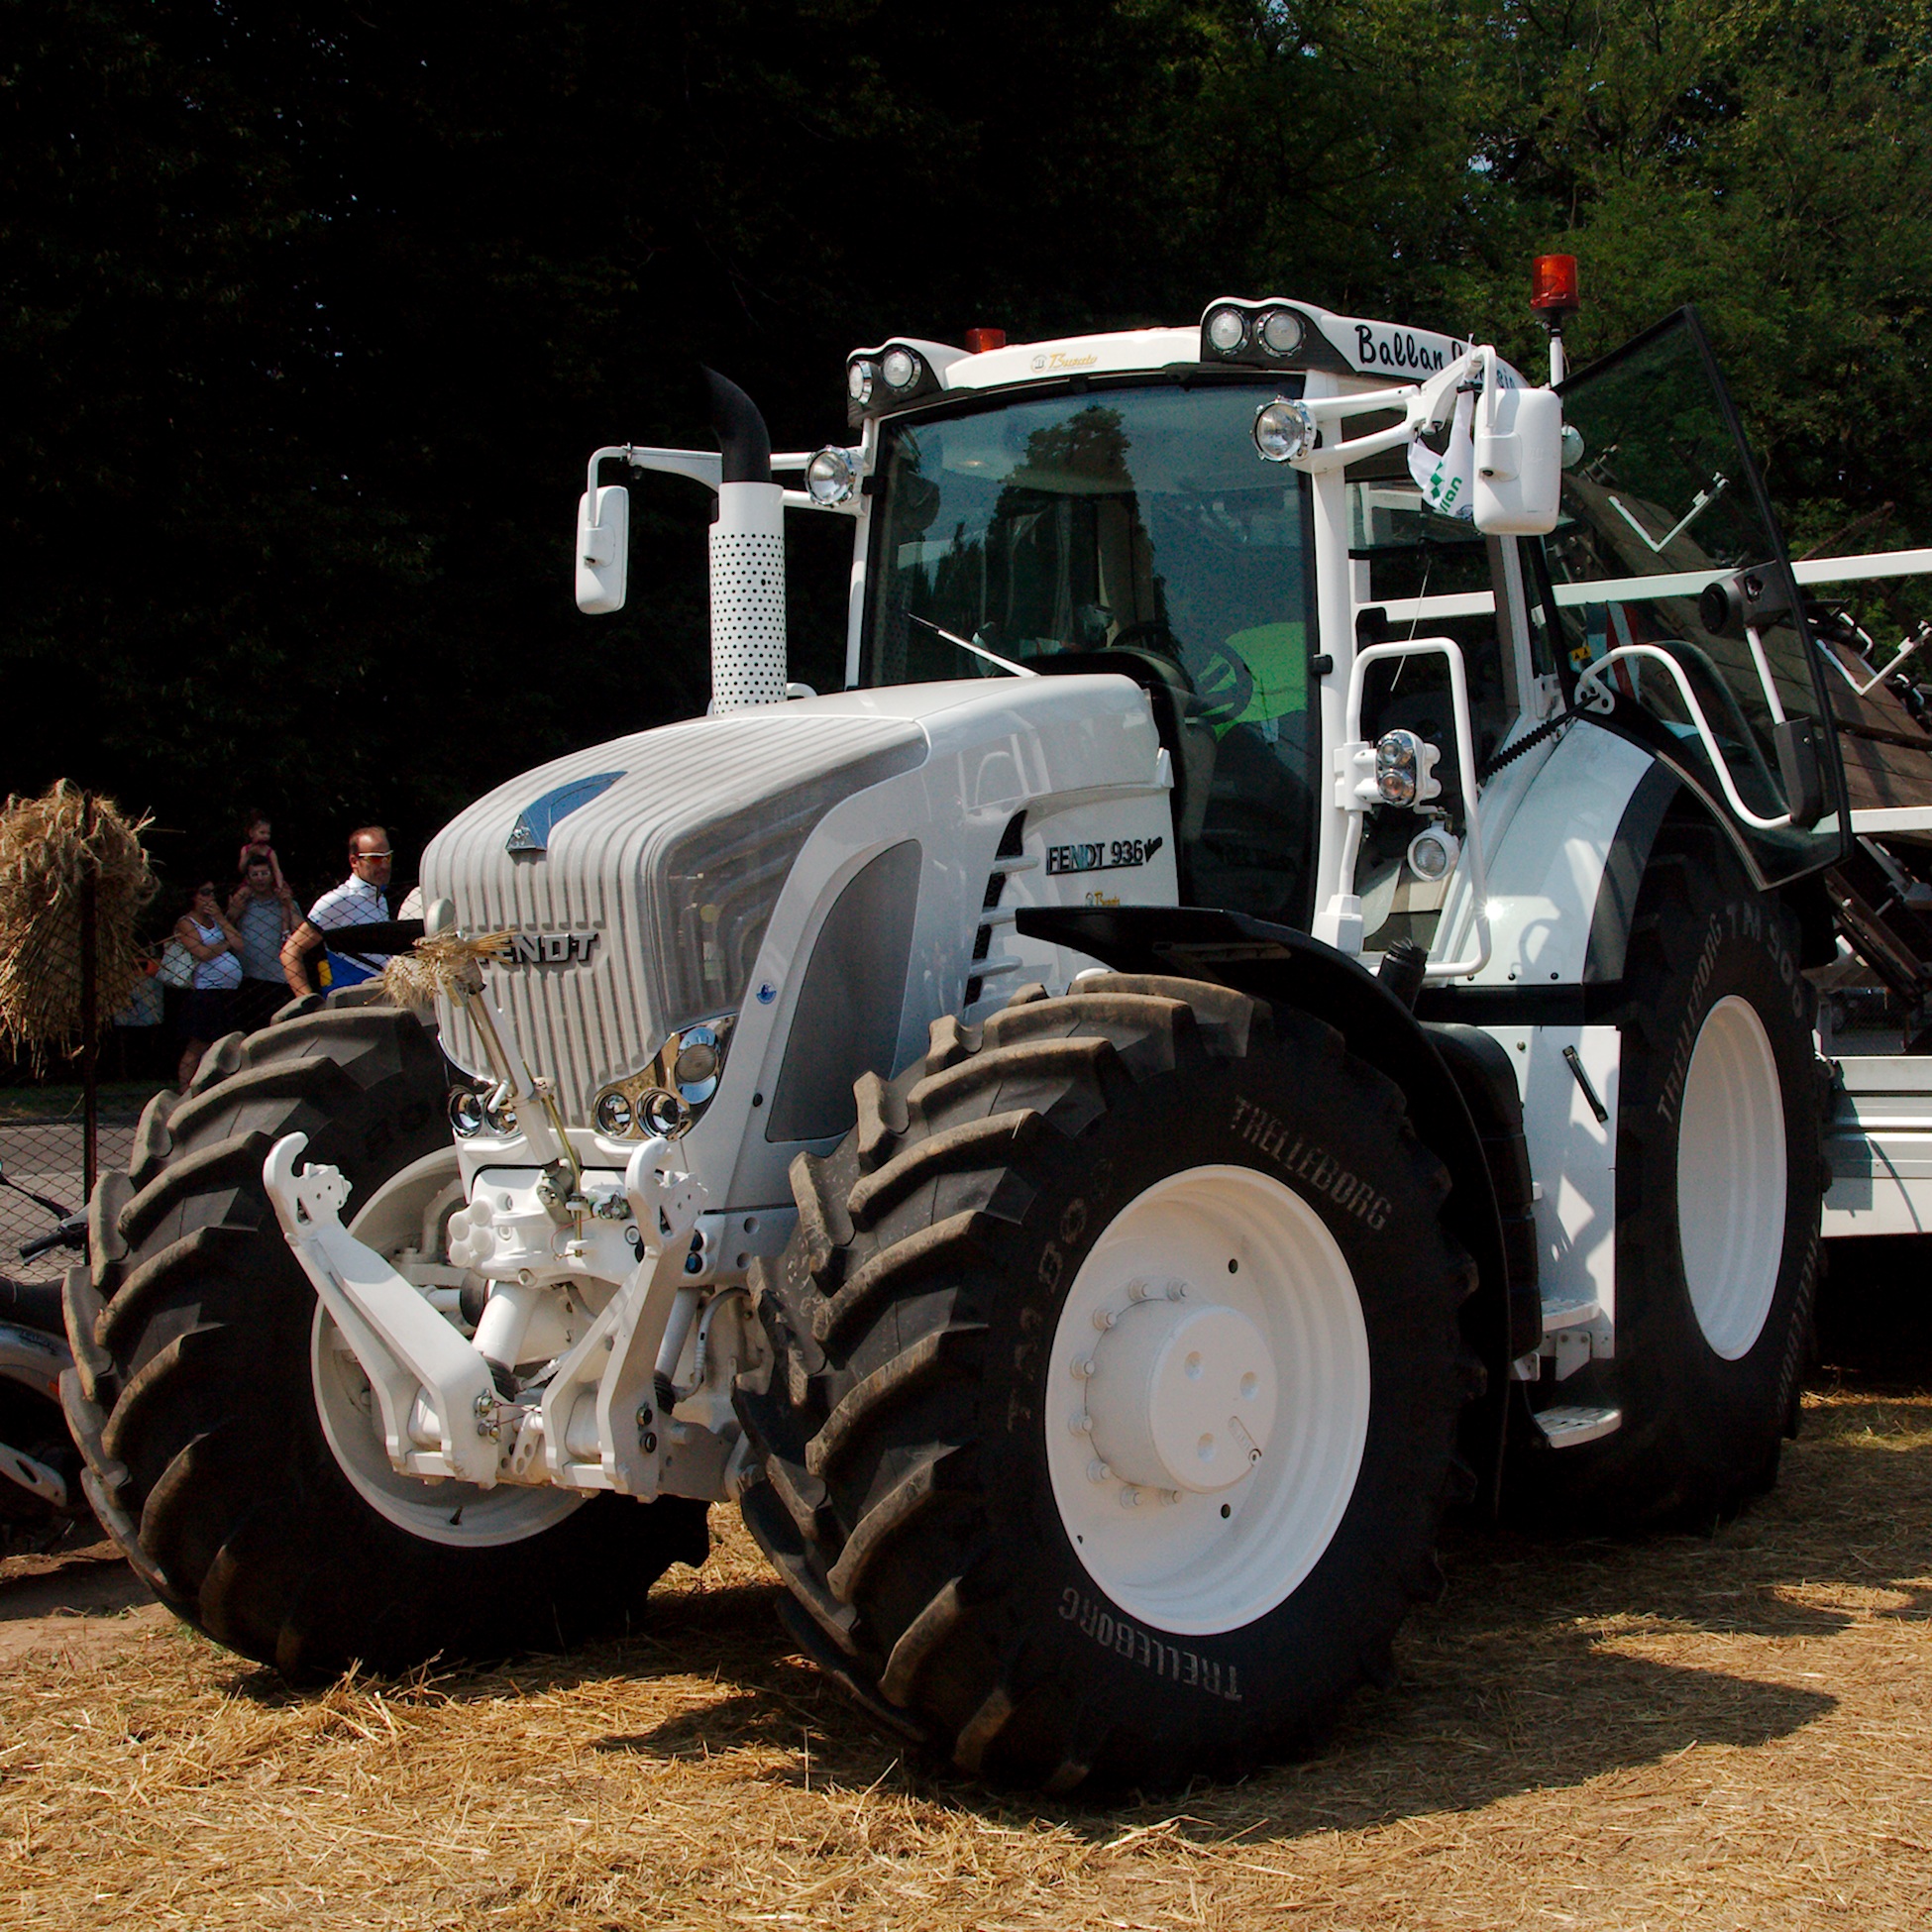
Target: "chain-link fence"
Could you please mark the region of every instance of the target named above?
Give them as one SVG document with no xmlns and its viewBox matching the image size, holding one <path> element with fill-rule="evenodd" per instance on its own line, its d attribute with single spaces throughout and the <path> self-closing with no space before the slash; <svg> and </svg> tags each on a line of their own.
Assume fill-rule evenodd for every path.
<svg viewBox="0 0 1932 1932">
<path fill-rule="evenodd" d="M 8 1184 L 0 1187 L 0 1273 L 25 1281 L 54 1280 L 75 1257 L 61 1246 L 29 1260 L 21 1259 L 21 1247 L 52 1232 L 58 1218 L 53 1210 L 75 1211 L 84 1205 L 84 1113 L 82 1092 L 68 1068 L 66 1081 L 32 1082 L 18 1067 L 0 1067 L 0 1170 Z M 162 1081 L 117 1082 L 103 1087 L 97 1095 L 96 1159 L 102 1169 L 126 1166 L 141 1108 Z"/>
</svg>

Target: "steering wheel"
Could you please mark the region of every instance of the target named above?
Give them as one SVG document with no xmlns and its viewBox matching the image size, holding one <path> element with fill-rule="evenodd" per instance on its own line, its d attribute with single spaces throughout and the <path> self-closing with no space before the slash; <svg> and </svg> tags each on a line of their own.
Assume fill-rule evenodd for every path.
<svg viewBox="0 0 1932 1932">
<path fill-rule="evenodd" d="M 1198 721 L 1214 725 L 1230 723 L 1246 709 L 1253 697 L 1253 678 L 1242 659 L 1219 644 L 1199 650 L 1186 649 L 1166 621 L 1151 618 L 1123 627 L 1107 648 L 1146 650 L 1180 665 L 1188 681 L 1195 703 L 1192 715 Z"/>
<path fill-rule="evenodd" d="M 1104 648 L 1126 649 L 1138 648 L 1156 651 L 1178 661 L 1182 654 L 1180 642 L 1168 624 L 1159 618 L 1133 622 L 1123 627 Z"/>
</svg>

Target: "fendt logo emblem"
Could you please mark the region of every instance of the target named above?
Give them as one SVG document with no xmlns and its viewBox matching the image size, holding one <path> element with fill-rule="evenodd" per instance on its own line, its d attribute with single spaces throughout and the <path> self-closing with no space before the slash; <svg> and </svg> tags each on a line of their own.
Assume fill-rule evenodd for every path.
<svg viewBox="0 0 1932 1932">
<path fill-rule="evenodd" d="M 511 932 L 505 958 L 511 965 L 532 964 L 588 963 L 591 958 L 600 934 L 595 930 L 571 930 L 558 932 Z"/>
</svg>

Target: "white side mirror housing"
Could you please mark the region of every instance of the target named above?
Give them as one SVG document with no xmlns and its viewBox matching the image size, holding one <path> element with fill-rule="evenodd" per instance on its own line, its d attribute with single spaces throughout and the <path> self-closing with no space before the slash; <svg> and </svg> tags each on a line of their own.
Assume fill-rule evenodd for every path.
<svg viewBox="0 0 1932 1932">
<path fill-rule="evenodd" d="M 1474 437 L 1473 522 L 1482 533 L 1497 535 L 1543 535 L 1554 529 L 1558 514 L 1562 461 L 1561 399 L 1551 389 L 1493 388 Z"/>
<path fill-rule="evenodd" d="M 578 607 L 587 614 L 607 614 L 621 609 L 625 603 L 628 549 L 628 489 L 621 484 L 588 489 L 580 499 L 575 569 L 575 591 Z"/>
</svg>

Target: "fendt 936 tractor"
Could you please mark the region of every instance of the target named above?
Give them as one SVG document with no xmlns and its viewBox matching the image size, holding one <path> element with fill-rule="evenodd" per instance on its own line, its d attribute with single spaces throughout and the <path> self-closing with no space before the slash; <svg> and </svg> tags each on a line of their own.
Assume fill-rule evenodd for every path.
<svg viewBox="0 0 1932 1932">
<path fill-rule="evenodd" d="M 713 491 L 711 711 L 566 756 L 483 797 L 424 852 L 425 940 L 392 974 L 433 991 L 433 1018 L 371 988 L 309 1003 L 212 1049 L 184 1100 L 163 1094 L 92 1203 L 90 1264 L 69 1274 L 67 1406 L 97 1509 L 161 1598 L 217 1641 L 296 1675 L 547 1645 L 623 1622 L 669 1562 L 702 1558 L 707 1505 L 732 1498 L 782 1577 L 791 1636 L 881 1722 L 970 1773 L 1047 1789 L 1236 1769 L 1314 1735 L 1431 1587 L 1445 1503 L 1507 1483 L 1574 1520 L 1715 1520 L 1771 1480 L 1795 1402 L 1819 1256 L 1831 1092 L 1808 972 L 1843 971 L 1845 922 L 1908 950 L 1899 838 L 1932 823 L 1932 740 L 1846 643 L 1819 640 L 1695 316 L 1688 310 L 1559 387 L 1535 386 L 1485 347 L 1279 300 L 1215 300 L 1197 325 L 1020 345 L 895 339 L 849 359 L 847 444 L 776 459 L 750 400 L 713 380 L 720 454 L 616 447 L 592 457 L 575 564 L 584 610 L 624 602 L 628 498 L 603 466 L 679 472 Z M 851 521 L 847 689 L 819 697 L 786 681 L 783 537 L 787 511 Z M 1915 1214 L 1852 1125 L 1836 1233 Z M 1845 769 L 1843 720 L 1887 754 Z"/>
</svg>

